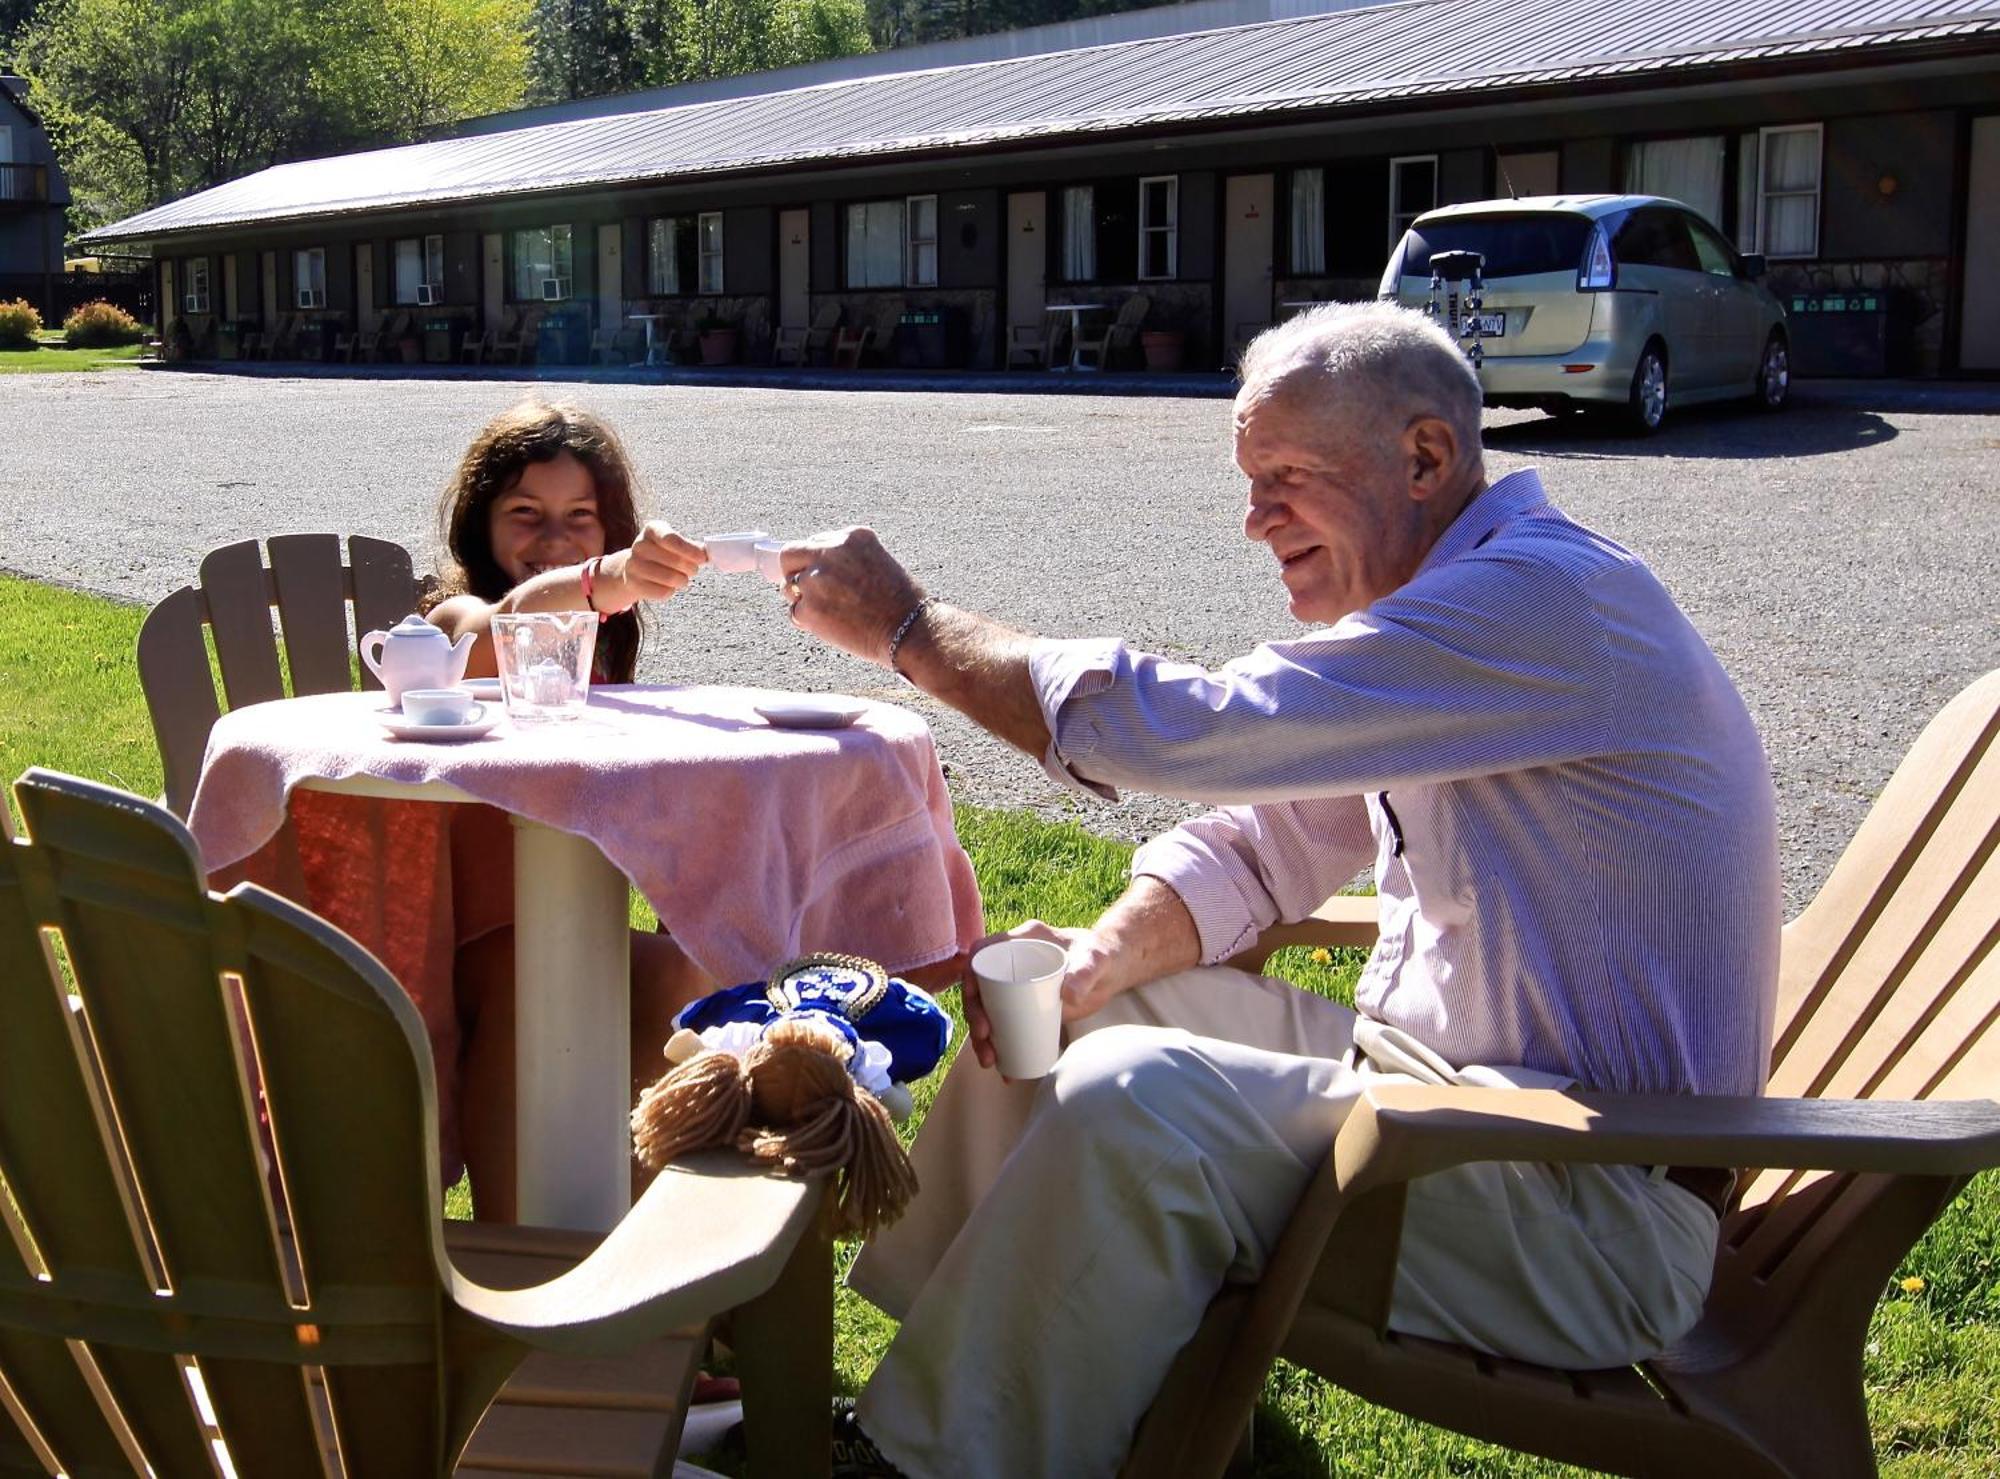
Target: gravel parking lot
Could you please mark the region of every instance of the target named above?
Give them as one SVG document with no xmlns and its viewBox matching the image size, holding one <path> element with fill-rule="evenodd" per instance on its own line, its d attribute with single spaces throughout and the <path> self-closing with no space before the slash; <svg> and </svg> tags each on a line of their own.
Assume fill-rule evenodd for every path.
<svg viewBox="0 0 2000 1479">
<path fill-rule="evenodd" d="M 2000 387 L 1809 387 L 1787 414 L 1687 413 L 1645 444 L 1528 413 L 1491 413 L 1487 436 L 1495 471 L 1537 464 L 1560 504 L 1649 559 L 1719 653 L 1761 722 L 1777 776 L 1788 895 L 1794 908 L 1810 896 L 1921 724 L 1968 680 L 2000 664 Z M 1214 662 L 1294 631 L 1270 557 L 1240 537 L 1241 481 L 1229 461 L 1227 400 L 598 384 L 552 387 L 605 413 L 627 438 L 655 513 L 694 533 L 758 525 L 789 536 L 865 521 L 939 593 L 1048 635 L 1118 634 L 1148 648 Z M 459 452 L 484 418 L 533 386 L 490 381 L 263 378 L 149 372 L 0 377 L 0 423 L 9 429 L 0 480 L 0 568 L 146 602 L 187 581 L 205 549 L 239 538 L 303 529 L 371 532 L 433 556 L 436 498 Z M 778 596 L 754 577 L 706 577 L 656 617 L 642 672 L 649 681 L 726 681 L 913 698 L 877 670 L 814 647 L 786 624 Z M 1140 797 L 1112 807 L 1070 799 L 1027 762 L 919 698 L 934 725 L 954 788 L 964 800 L 1075 815 L 1102 833 L 1145 836 L 1188 809 Z"/>
</svg>

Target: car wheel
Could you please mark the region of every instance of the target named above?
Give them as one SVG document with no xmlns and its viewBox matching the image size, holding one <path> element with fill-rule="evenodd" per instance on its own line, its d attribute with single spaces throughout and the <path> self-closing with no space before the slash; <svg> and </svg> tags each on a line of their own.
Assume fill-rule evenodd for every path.
<svg viewBox="0 0 2000 1479">
<path fill-rule="evenodd" d="M 1773 332 L 1767 340 L 1760 363 L 1755 397 L 1759 407 L 1766 411 L 1778 411 L 1788 403 L 1791 379 L 1788 345 L 1782 333 Z"/>
<path fill-rule="evenodd" d="M 1656 341 L 1643 349 L 1635 369 L 1624 417 L 1625 428 L 1633 435 L 1644 436 L 1656 432 L 1664 419 L 1668 403 L 1667 365 L 1663 349 Z"/>
</svg>

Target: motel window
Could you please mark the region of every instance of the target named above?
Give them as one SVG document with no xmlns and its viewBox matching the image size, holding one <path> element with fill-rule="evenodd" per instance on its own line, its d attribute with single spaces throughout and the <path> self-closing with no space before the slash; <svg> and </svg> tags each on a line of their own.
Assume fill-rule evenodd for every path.
<svg viewBox="0 0 2000 1479">
<path fill-rule="evenodd" d="M 649 220 L 647 228 L 647 291 L 652 297 L 682 295 L 696 279 L 698 271 L 695 222 L 689 217 L 666 217 Z"/>
<path fill-rule="evenodd" d="M 1390 162 L 1390 195 L 1388 249 L 1392 251 L 1412 222 L 1420 215 L 1436 207 L 1438 203 L 1438 163 L 1436 155 L 1393 157 Z"/>
<path fill-rule="evenodd" d="M 196 257 L 187 261 L 186 288 L 183 307 L 185 312 L 192 314 L 207 314 L 210 310 L 210 271 L 209 260 L 205 257 Z"/>
<path fill-rule="evenodd" d="M 1741 249 L 1775 258 L 1809 258 L 1817 256 L 1823 145 L 1823 125 L 1816 124 L 1764 128 L 1739 140 L 1739 193 L 1738 236 Z"/>
<path fill-rule="evenodd" d="M 1062 200 L 1063 222 L 1061 278 L 1068 282 L 1090 282 L 1096 279 L 1094 188 L 1088 185 L 1065 187 Z"/>
<path fill-rule="evenodd" d="M 326 289 L 325 249 L 316 247 L 296 250 L 295 255 L 295 305 L 300 309 L 325 308 L 327 300 Z"/>
<path fill-rule="evenodd" d="M 1290 270 L 1298 276 L 1320 276 L 1326 271 L 1325 192 L 1325 171 L 1319 167 L 1292 170 L 1290 185 Z"/>
<path fill-rule="evenodd" d="M 1722 136 L 1705 135 L 1636 142 L 1625 149 L 1624 186 L 1627 193 L 1659 196 L 1686 204 L 1711 223 L 1722 222 L 1726 151 Z"/>
<path fill-rule="evenodd" d="M 1178 184 L 1177 175 L 1142 178 L 1139 189 L 1138 278 L 1142 280 L 1170 279 L 1176 276 Z"/>
<path fill-rule="evenodd" d="M 905 236 L 904 223 L 905 205 L 900 199 L 851 203 L 847 209 L 845 284 L 850 289 L 883 288 L 903 285 L 904 278 Z"/>
<path fill-rule="evenodd" d="M 442 234 L 397 240 L 394 245 L 395 303 L 408 305 L 429 305 L 442 302 L 444 278 L 444 246 Z"/>
<path fill-rule="evenodd" d="M 1071 283 L 1128 283 L 1141 278 L 1141 182 L 1133 178 L 1068 187 L 1063 191 L 1059 265 L 1061 281 Z M 1175 189 L 1171 194 L 1155 190 L 1162 217 L 1158 224 L 1166 230 L 1166 240 L 1171 241 Z M 1166 183 L 1164 178 L 1146 182 L 1151 186 Z M 1172 247 L 1156 247 L 1171 254 Z"/>
<path fill-rule="evenodd" d="M 850 289 L 936 286 L 938 257 L 936 195 L 922 195 L 900 199 L 850 203 L 847 208 L 844 283 Z"/>
<path fill-rule="evenodd" d="M 936 286 L 938 279 L 938 242 L 937 197 L 933 195 L 909 196 L 906 201 L 906 238 L 904 280 L 907 285 L 921 287 Z"/>
<path fill-rule="evenodd" d="M 697 216 L 698 263 L 698 292 L 707 295 L 718 295 L 724 291 L 724 277 L 723 216 L 721 212 L 704 212 Z"/>
<path fill-rule="evenodd" d="M 514 296 L 517 301 L 562 301 L 571 295 L 573 279 L 572 226 L 562 224 L 516 231 L 513 237 L 514 265 Z"/>
</svg>

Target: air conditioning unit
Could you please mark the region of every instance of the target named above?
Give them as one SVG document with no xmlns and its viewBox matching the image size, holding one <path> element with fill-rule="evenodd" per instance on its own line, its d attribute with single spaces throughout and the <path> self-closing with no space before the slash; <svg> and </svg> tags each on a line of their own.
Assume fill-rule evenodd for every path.
<svg viewBox="0 0 2000 1479">
<path fill-rule="evenodd" d="M 417 292 L 417 303 L 422 306 L 435 306 L 439 300 L 439 289 L 432 285 L 427 283 L 418 285 Z"/>
<path fill-rule="evenodd" d="M 302 309 L 324 308 L 326 302 L 326 296 L 323 290 L 319 290 L 308 288 L 300 288 L 297 295 L 298 307 Z"/>
<path fill-rule="evenodd" d="M 541 279 L 541 296 L 543 301 L 552 302 L 565 300 L 569 295 L 569 283 L 567 279 L 553 278 Z"/>
<path fill-rule="evenodd" d="M 209 310 L 209 302 L 207 294 L 195 293 L 185 294 L 184 303 L 185 311 L 192 314 L 206 314 Z"/>
</svg>

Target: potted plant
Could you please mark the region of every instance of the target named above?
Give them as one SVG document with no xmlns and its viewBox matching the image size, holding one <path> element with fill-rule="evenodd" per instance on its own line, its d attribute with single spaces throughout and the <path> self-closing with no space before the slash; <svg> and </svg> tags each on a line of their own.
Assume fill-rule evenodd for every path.
<svg viewBox="0 0 2000 1479">
<path fill-rule="evenodd" d="M 1140 333 L 1140 341 L 1147 370 L 1152 371 L 1175 371 L 1181 368 L 1184 348 L 1184 332 L 1177 330 L 1153 330 Z"/>
<path fill-rule="evenodd" d="M 733 323 L 712 315 L 705 315 L 696 323 L 703 365 L 720 365 L 732 363 L 737 355 L 738 329 Z"/>
</svg>

